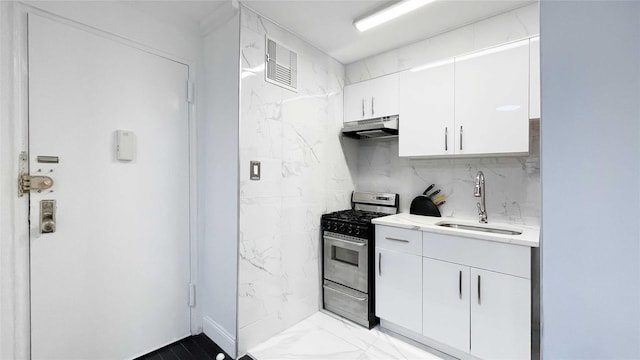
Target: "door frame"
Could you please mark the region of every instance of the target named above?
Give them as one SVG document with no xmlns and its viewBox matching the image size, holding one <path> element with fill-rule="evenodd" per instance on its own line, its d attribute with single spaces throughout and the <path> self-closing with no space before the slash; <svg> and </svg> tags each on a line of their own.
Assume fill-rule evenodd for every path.
<svg viewBox="0 0 640 360">
<path fill-rule="evenodd" d="M 189 83 L 196 84 L 196 61 L 187 59 L 165 52 L 144 44 L 38 8 L 34 6 L 18 2 L 0 2 L 0 30 L 10 30 L 10 36 L 0 39 L 0 76 L 4 75 L 0 90 L 0 113 L 2 117 L 0 124 L 0 201 L 10 209 L 0 213 L 0 274 L 2 282 L 0 293 L 0 317 L 2 325 L 0 333 L 0 357 L 28 360 L 31 356 L 30 252 L 29 229 L 29 196 L 18 197 L 18 173 L 21 168 L 20 154 L 28 150 L 28 14 L 35 14 L 122 44 L 187 66 Z M 189 225 L 190 283 L 197 286 L 198 264 L 197 200 L 196 191 L 197 182 L 196 105 L 196 95 L 188 106 L 189 166 Z M 195 306 L 190 308 L 190 329 L 192 334 L 199 332 L 199 309 Z M 185 99 L 188 90 L 185 83 Z M 184 285 L 187 292 L 189 284 Z"/>
</svg>

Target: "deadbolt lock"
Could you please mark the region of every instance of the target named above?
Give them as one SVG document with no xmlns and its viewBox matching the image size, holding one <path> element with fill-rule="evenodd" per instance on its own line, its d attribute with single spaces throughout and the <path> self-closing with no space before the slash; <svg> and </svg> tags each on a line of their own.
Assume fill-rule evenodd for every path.
<svg viewBox="0 0 640 360">
<path fill-rule="evenodd" d="M 56 209 L 56 200 L 40 200 L 40 227 L 41 233 L 51 233 L 55 232 L 56 228 L 56 215 L 55 217 Z"/>
<path fill-rule="evenodd" d="M 33 176 L 26 174 L 22 174 L 19 178 L 19 189 L 21 194 L 27 193 L 31 190 L 45 190 L 50 188 L 53 186 L 54 182 L 52 178 L 48 176 Z"/>
</svg>

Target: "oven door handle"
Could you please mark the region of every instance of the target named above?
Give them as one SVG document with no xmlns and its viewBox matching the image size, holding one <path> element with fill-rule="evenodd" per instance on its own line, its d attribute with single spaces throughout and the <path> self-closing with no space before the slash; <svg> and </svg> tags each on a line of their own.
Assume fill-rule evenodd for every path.
<svg viewBox="0 0 640 360">
<path fill-rule="evenodd" d="M 333 291 L 340 294 L 356 300 L 359 301 L 364 301 L 367 299 L 365 298 L 360 298 L 343 292 L 336 289 L 330 287 L 326 285 L 323 285 L 323 288 L 329 290 Z"/>
<path fill-rule="evenodd" d="M 361 247 L 363 247 L 367 244 L 365 243 L 355 242 L 353 241 L 342 239 L 330 236 L 324 235 L 324 238 L 329 240 L 342 242 L 350 244 L 356 246 Z"/>
</svg>

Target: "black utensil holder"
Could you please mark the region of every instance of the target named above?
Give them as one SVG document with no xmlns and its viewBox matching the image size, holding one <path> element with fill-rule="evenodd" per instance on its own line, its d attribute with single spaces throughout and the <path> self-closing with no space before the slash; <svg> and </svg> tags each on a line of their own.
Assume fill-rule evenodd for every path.
<svg viewBox="0 0 640 360">
<path fill-rule="evenodd" d="M 438 208 L 431 199 L 425 196 L 420 195 L 413 199 L 410 208 L 410 214 L 413 214 L 426 216 L 441 217 L 441 214 Z"/>
</svg>

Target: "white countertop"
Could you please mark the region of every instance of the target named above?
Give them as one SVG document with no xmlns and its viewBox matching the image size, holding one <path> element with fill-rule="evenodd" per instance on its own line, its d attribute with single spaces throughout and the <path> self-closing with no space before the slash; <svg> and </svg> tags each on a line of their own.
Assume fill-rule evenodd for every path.
<svg viewBox="0 0 640 360">
<path fill-rule="evenodd" d="M 406 213 L 399 214 L 376 218 L 372 220 L 373 224 L 390 226 L 456 236 L 507 243 L 518 245 L 533 247 L 539 247 L 540 228 L 534 226 L 514 225 L 490 222 L 486 224 L 481 224 L 477 221 L 465 220 L 449 217 L 434 217 L 418 215 L 414 215 Z M 449 222 L 473 226 L 488 227 L 509 230 L 515 230 L 523 232 L 519 235 L 509 235 L 446 227 L 437 225 L 437 223 Z"/>
</svg>

